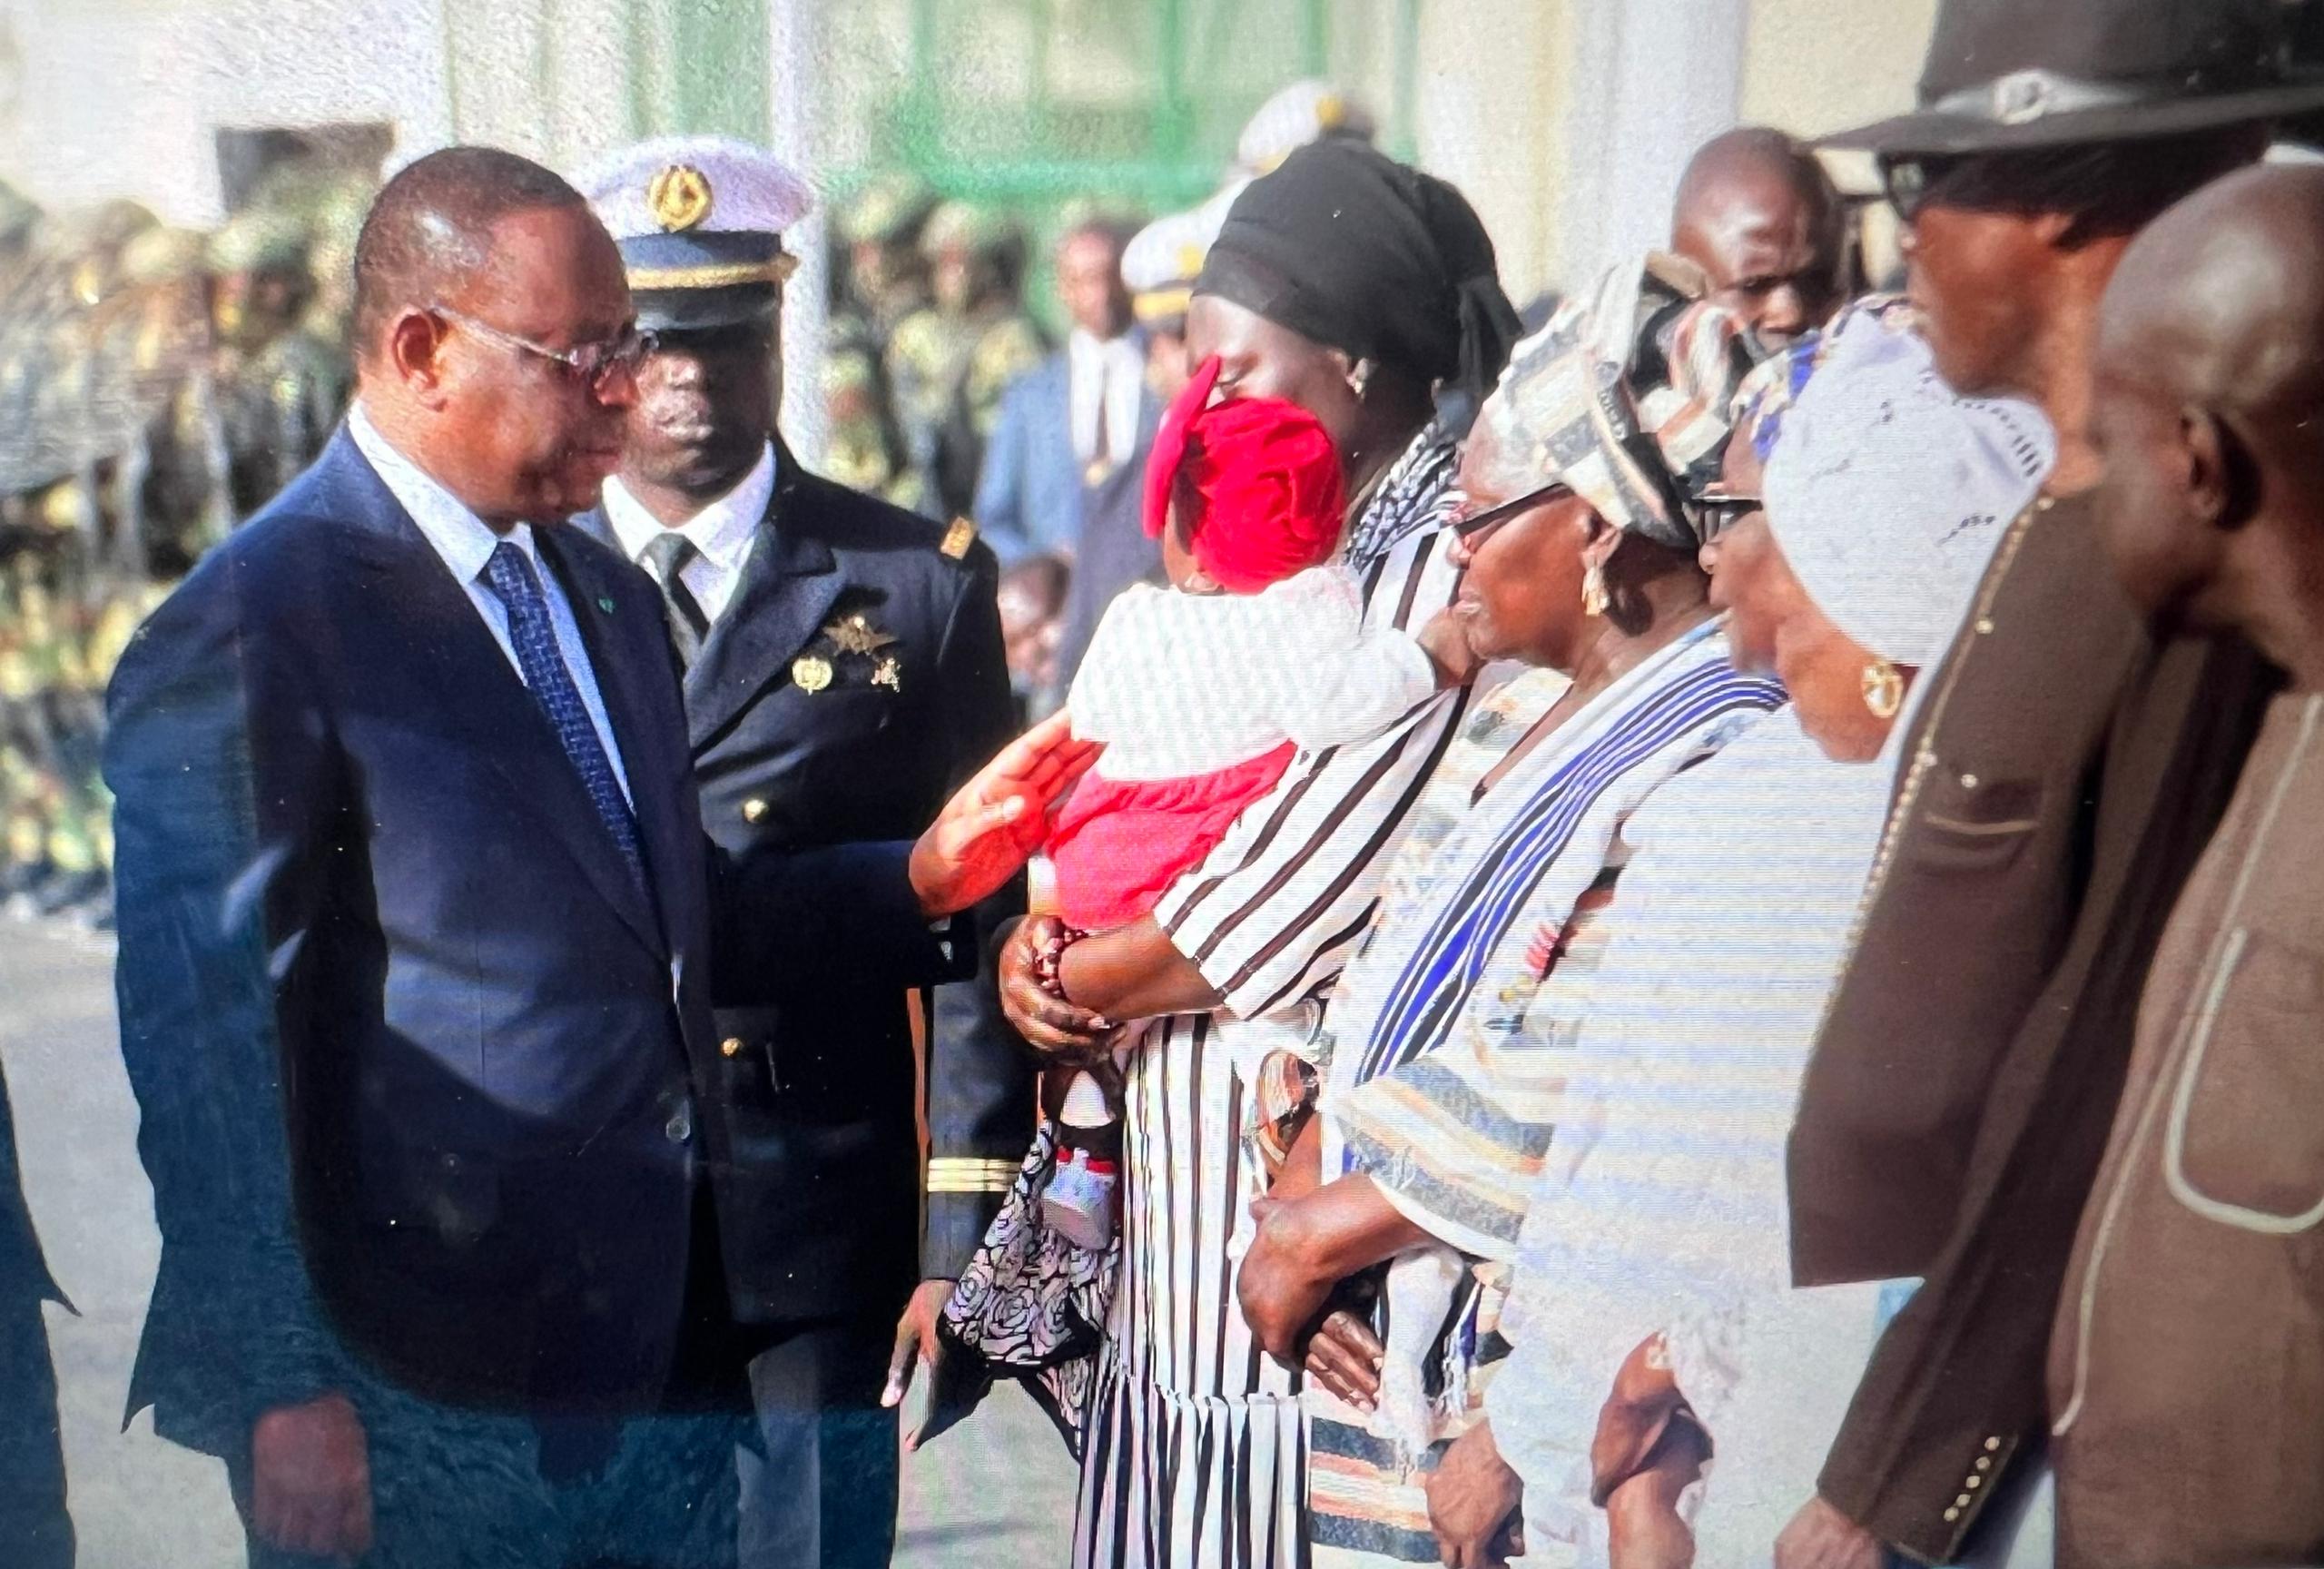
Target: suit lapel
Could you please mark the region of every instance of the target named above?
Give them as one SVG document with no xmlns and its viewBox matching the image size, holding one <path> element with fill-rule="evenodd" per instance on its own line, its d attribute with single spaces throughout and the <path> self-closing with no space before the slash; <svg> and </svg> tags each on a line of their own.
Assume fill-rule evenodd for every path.
<svg viewBox="0 0 2324 1569">
<path fill-rule="evenodd" d="M 698 752 L 724 730 L 763 688 L 786 670 L 789 663 L 826 622 L 845 585 L 827 544 L 784 522 L 794 516 L 803 480 L 796 460 L 777 444 L 778 482 L 735 591 L 686 676 L 685 692 L 692 745 Z"/>
<path fill-rule="evenodd" d="M 510 664 L 468 597 L 386 487 L 359 457 L 358 464 L 370 483 L 376 524 L 354 535 L 355 566 L 370 578 L 369 602 L 394 607 L 393 627 L 414 665 L 430 672 L 427 686 L 471 747 L 502 775 L 518 803 L 539 820 L 645 944 L 657 952 L 665 951 L 658 921 L 606 828 L 546 715 Z M 603 690 L 611 659 L 592 647 L 590 654 Z M 634 791 L 651 771 L 641 758 L 627 763 Z M 595 610 L 594 597 L 573 602 L 583 627 Z"/>
</svg>

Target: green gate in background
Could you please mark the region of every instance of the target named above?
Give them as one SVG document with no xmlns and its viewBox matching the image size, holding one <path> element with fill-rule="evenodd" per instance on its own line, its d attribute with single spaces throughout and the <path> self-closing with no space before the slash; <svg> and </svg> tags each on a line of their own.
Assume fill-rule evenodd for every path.
<svg viewBox="0 0 2324 1569">
<path fill-rule="evenodd" d="M 947 193 L 1036 210 L 1096 190 L 1158 209 L 1192 203 L 1216 187 L 1248 115 L 1273 92 L 1295 77 L 1324 77 L 1352 87 L 1381 118 L 1391 146 L 1408 151 L 1419 0 L 913 0 L 911 82 L 881 124 L 885 140 L 873 163 L 912 169 Z M 1010 82 L 981 79 L 960 67 L 997 29 L 1022 39 L 1026 52 Z M 1369 84 L 1384 74 L 1393 84 L 1384 103 Z"/>
<path fill-rule="evenodd" d="M 1421 0 L 891 0 L 884 5 L 831 0 L 628 0 L 621 47 L 627 64 L 626 136 L 679 132 L 724 133 L 763 141 L 771 123 L 770 12 L 795 8 L 815 30 L 815 59 L 829 67 L 814 94 L 853 128 L 833 140 L 849 149 L 842 163 L 824 165 L 819 181 L 842 197 L 875 174 L 901 168 L 917 173 L 941 193 L 1012 211 L 1027 222 L 1040 256 L 1064 207 L 1078 197 L 1157 212 L 1194 204 L 1221 183 L 1243 124 L 1271 94 L 1295 78 L 1319 76 L 1348 90 L 1374 112 L 1389 151 L 1411 156 Z M 1037 284 L 1033 298 L 1046 314 L 1048 291 Z"/>
</svg>

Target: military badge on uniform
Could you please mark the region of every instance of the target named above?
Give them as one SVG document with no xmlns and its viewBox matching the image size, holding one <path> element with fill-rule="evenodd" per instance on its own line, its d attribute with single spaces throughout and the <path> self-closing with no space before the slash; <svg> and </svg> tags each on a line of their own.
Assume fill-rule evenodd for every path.
<svg viewBox="0 0 2324 1569">
<path fill-rule="evenodd" d="M 700 224 L 712 212 L 713 195 L 709 182 L 702 171 L 689 164 L 673 164 L 664 167 L 650 181 L 647 192 L 648 204 L 655 219 L 666 232 L 677 232 Z"/>
<path fill-rule="evenodd" d="M 901 660 L 888 650 L 899 643 L 899 637 L 881 628 L 862 611 L 848 611 L 836 616 L 821 627 L 812 644 L 792 663 L 793 684 L 810 693 L 821 691 L 837 682 L 869 685 L 901 692 Z"/>
<path fill-rule="evenodd" d="M 872 627 L 865 614 L 856 612 L 837 618 L 822 628 L 822 636 L 829 639 L 841 653 L 870 656 L 897 641 L 893 636 Z"/>
</svg>

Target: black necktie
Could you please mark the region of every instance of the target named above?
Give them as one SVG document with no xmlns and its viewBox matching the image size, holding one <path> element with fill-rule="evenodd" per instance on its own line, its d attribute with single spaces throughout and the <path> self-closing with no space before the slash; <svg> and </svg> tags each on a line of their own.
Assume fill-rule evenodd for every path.
<svg viewBox="0 0 2324 1569">
<path fill-rule="evenodd" d="M 691 668 L 709 631 L 709 621 L 701 606 L 683 582 L 682 569 L 700 553 L 692 541 L 675 530 L 666 530 L 647 544 L 642 558 L 660 584 L 665 604 L 665 613 L 672 638 L 684 666 Z"/>
</svg>

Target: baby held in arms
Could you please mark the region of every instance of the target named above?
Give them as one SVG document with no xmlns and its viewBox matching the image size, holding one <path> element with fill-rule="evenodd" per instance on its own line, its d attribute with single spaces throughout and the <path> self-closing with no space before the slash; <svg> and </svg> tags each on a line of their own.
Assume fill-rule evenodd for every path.
<svg viewBox="0 0 2324 1569">
<path fill-rule="evenodd" d="M 1075 735 L 1106 746 L 1060 812 L 1049 841 L 1059 918 L 1076 930 L 1098 931 L 1146 916 L 1177 877 L 1202 863 L 1246 806 L 1272 790 L 1299 752 L 1371 740 L 1443 688 L 1469 680 L 1475 661 L 1447 612 L 1413 635 L 1365 621 L 1364 586 L 1336 558 L 1346 508 L 1341 460 L 1326 430 L 1312 414 L 1287 401 L 1237 398 L 1212 402 L 1220 362 L 1207 360 L 1167 412 L 1155 440 L 1146 480 L 1145 528 L 1160 540 L 1170 589 L 1140 584 L 1124 592 L 1104 614 L 1067 699 Z M 1119 1138 L 1116 1071 L 1084 1072 L 1063 1097 L 1058 1169 L 1042 1200 L 1049 1225 L 1084 1247 L 1111 1242 Z"/>
</svg>

